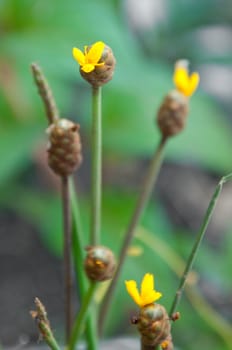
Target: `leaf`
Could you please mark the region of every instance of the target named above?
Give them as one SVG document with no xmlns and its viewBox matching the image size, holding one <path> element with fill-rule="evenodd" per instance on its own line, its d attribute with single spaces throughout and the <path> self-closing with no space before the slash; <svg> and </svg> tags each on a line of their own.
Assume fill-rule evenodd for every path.
<svg viewBox="0 0 232 350">
<path fill-rule="evenodd" d="M 37 125 L 25 124 L 14 124 L 7 127 L 0 129 L 0 142 L 1 156 L 0 179 L 0 183 L 2 184 L 7 181 L 9 181 L 11 177 L 24 169 L 28 164 L 31 158 L 31 153 L 34 146 L 35 146 L 36 140 L 39 140 L 42 134 L 41 130 Z"/>
</svg>

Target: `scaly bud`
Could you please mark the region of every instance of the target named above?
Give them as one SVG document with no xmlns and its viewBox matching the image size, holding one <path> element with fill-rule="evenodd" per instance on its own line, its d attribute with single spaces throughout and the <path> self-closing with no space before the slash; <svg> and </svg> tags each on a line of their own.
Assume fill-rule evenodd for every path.
<svg viewBox="0 0 232 350">
<path fill-rule="evenodd" d="M 200 78 L 198 73 L 194 72 L 190 75 L 188 68 L 189 62 L 183 59 L 177 61 L 175 65 L 174 70 L 173 81 L 175 85 L 175 90 L 170 92 L 165 98 L 159 109 L 158 114 L 157 122 L 163 137 L 163 138 L 167 138 L 176 135 L 184 129 L 186 122 L 187 115 L 189 110 L 189 99 L 198 87 L 199 82 Z"/>
<path fill-rule="evenodd" d="M 49 137 L 48 157 L 48 161 L 49 165 L 53 171 L 57 174 L 61 176 L 65 176 L 70 174 L 74 172 L 80 165 L 82 160 L 80 135 L 79 134 L 79 125 L 72 122 L 66 119 L 59 119 L 52 124 L 47 130 Z"/>
<path fill-rule="evenodd" d="M 154 346 L 161 345 L 165 349 L 172 349 L 172 344 L 170 332 L 171 328 L 170 321 L 167 313 L 165 308 L 161 304 L 152 303 L 141 308 L 140 313 L 138 317 L 138 324 L 137 322 L 138 329 L 141 335 L 141 340 L 143 345 L 150 346 Z"/>
<path fill-rule="evenodd" d="M 90 280 L 95 281 L 104 281 L 112 278 L 113 275 L 115 270 L 116 264 L 114 256 L 111 250 L 106 247 L 102 246 L 98 245 L 100 246 L 90 246 L 86 248 L 87 252 L 87 255 L 84 264 L 85 270 L 87 275 Z"/>
<path fill-rule="evenodd" d="M 164 138 L 170 137 L 175 135 L 182 131 L 185 126 L 189 108 L 188 104 L 189 100 L 187 97 L 177 90 L 173 90 L 166 96 L 158 111 L 157 122 L 161 132 Z"/>
</svg>

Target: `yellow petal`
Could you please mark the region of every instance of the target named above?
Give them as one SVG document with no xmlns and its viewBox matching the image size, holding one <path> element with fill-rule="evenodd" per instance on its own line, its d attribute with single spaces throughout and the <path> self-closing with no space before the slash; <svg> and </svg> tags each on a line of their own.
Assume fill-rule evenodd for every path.
<svg viewBox="0 0 232 350">
<path fill-rule="evenodd" d="M 137 305 L 141 306 L 141 299 L 138 291 L 136 282 L 133 280 L 128 280 L 130 281 L 125 281 L 125 283 L 127 291 L 132 298 L 134 300 Z"/>
<path fill-rule="evenodd" d="M 100 59 L 102 55 L 105 45 L 103 42 L 99 41 L 92 45 L 92 46 L 89 51 L 86 55 L 86 60 L 89 62 L 87 63 L 97 64 Z"/>
<path fill-rule="evenodd" d="M 154 290 L 154 277 L 152 274 L 146 273 L 141 284 L 141 306 L 144 306 L 154 302 L 159 299 L 162 295 L 162 294 Z"/>
<path fill-rule="evenodd" d="M 72 53 L 74 58 L 81 66 L 85 64 L 86 61 L 85 56 L 82 51 L 77 48 L 74 47 L 72 51 Z"/>
<path fill-rule="evenodd" d="M 193 72 L 189 78 L 188 88 L 186 92 L 187 97 L 188 96 L 191 96 L 195 91 L 197 88 L 199 84 L 200 78 L 198 73 L 194 72 L 194 74 Z"/>
<path fill-rule="evenodd" d="M 154 288 L 154 276 L 152 274 L 146 273 L 143 278 L 141 285 L 141 297 L 143 300 L 143 297 L 150 293 Z"/>
<path fill-rule="evenodd" d="M 84 64 L 81 68 L 85 73 L 89 73 L 95 69 L 95 65 L 91 64 Z"/>
<path fill-rule="evenodd" d="M 185 92 L 188 88 L 189 79 L 188 75 L 188 71 L 183 67 L 177 66 L 174 72 L 173 80 L 175 85 L 177 89 L 178 90 L 184 94 L 185 94 Z"/>
<path fill-rule="evenodd" d="M 145 306 L 155 302 L 156 301 L 161 297 L 162 297 L 162 293 L 158 292 L 157 292 L 154 290 L 149 293 L 150 294 L 144 295 L 143 299 L 141 296 L 141 305 L 139 306 Z"/>
</svg>

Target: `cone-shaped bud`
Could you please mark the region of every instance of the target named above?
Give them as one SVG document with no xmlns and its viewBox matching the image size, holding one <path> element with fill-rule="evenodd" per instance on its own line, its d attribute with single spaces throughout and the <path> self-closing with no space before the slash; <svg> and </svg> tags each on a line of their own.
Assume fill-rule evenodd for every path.
<svg viewBox="0 0 232 350">
<path fill-rule="evenodd" d="M 169 350 L 173 348 L 171 347 L 168 348 L 170 342 L 172 346 L 170 331 L 171 329 L 170 321 L 166 310 L 161 304 L 152 303 L 141 308 L 140 313 L 138 319 L 138 329 L 141 335 L 141 339 L 142 343 L 146 346 L 151 346 L 164 345 Z M 162 342 L 167 341 L 164 343 Z"/>
<path fill-rule="evenodd" d="M 184 129 L 186 122 L 187 116 L 189 109 L 189 98 L 184 95 L 180 92 L 176 90 L 172 90 L 165 98 L 159 109 L 157 117 L 157 122 L 161 132 L 164 138 L 170 137 L 176 135 Z"/>
<path fill-rule="evenodd" d="M 105 84 L 112 79 L 116 62 L 112 49 L 109 46 L 105 45 L 100 59 L 98 62 L 99 65 L 96 65 L 94 69 L 90 72 L 85 72 L 80 66 L 80 73 L 84 79 L 88 81 L 89 83 L 95 87 L 101 86 Z M 88 46 L 86 49 L 86 53 L 90 52 L 92 46 Z"/>
<path fill-rule="evenodd" d="M 82 160 L 80 135 L 79 134 L 79 125 L 72 122 L 66 119 L 58 119 L 55 123 L 51 124 L 47 130 L 49 136 L 48 157 L 48 162 L 51 169 L 57 174 L 61 176 L 66 176 L 74 172 L 80 165 Z"/>
<path fill-rule="evenodd" d="M 113 275 L 115 270 L 116 265 L 114 256 L 111 250 L 106 247 L 102 246 L 98 245 L 100 246 L 91 246 L 86 248 L 87 252 L 87 255 L 84 264 L 85 270 L 87 275 L 90 280 L 95 281 L 104 281 L 112 278 Z"/>
</svg>

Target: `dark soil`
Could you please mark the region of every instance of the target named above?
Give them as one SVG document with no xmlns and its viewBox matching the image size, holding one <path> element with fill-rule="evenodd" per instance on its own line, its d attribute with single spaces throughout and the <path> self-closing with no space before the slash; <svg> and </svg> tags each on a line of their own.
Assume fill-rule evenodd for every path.
<svg viewBox="0 0 232 350">
<path fill-rule="evenodd" d="M 0 293 L 0 342 L 4 345 L 21 345 L 32 341 L 35 342 L 38 340 L 38 333 L 35 325 L 29 313 L 30 310 L 34 308 L 33 301 L 36 295 L 47 305 L 51 321 L 55 329 L 58 327 L 62 317 L 63 309 L 62 302 L 63 298 L 62 283 L 62 269 L 61 262 L 55 258 L 49 255 L 47 251 L 41 244 L 35 228 L 11 212 L 5 211 L 0 214 L 0 220 L 1 224 L 0 229 L 1 244 L 0 249 L 0 278 L 1 282 Z"/>
</svg>

